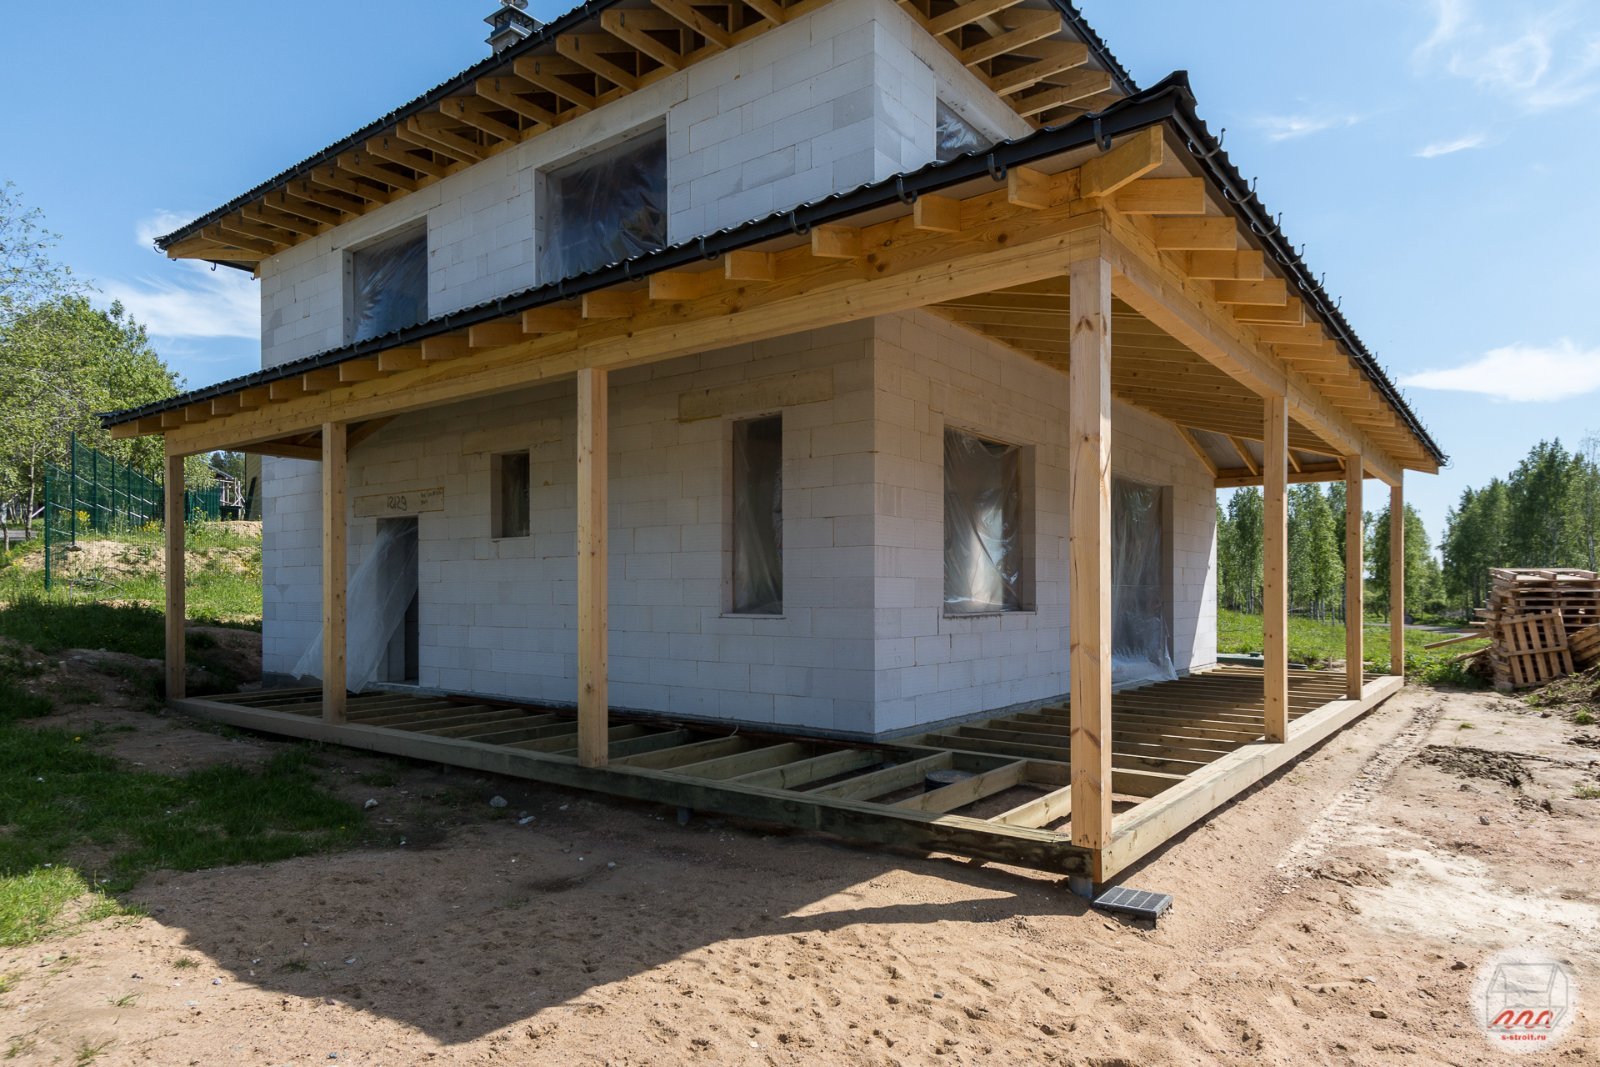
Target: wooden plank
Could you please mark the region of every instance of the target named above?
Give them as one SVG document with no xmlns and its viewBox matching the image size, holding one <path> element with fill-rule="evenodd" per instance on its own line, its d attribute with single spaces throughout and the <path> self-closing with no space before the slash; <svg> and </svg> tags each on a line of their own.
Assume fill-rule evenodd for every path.
<svg viewBox="0 0 1600 1067">
<path fill-rule="evenodd" d="M 987 820 L 995 824 L 1035 828 L 1060 820 L 1070 814 L 1071 796 L 1072 789 L 1070 785 L 1049 792 L 1010 809 Z"/>
<path fill-rule="evenodd" d="M 186 569 L 185 538 L 186 530 L 184 456 L 168 450 L 166 457 L 164 512 L 165 568 L 165 680 L 167 700 L 182 700 L 186 694 Z"/>
<path fill-rule="evenodd" d="M 1345 595 L 1347 699 L 1360 700 L 1364 665 L 1364 541 L 1363 504 L 1364 470 L 1361 455 L 1346 455 Z"/>
<path fill-rule="evenodd" d="M 1232 216 L 1219 217 L 1173 218 L 1155 218 L 1153 225 L 1153 234 L 1156 247 L 1163 251 L 1234 251 L 1238 242 L 1237 223 Z"/>
<path fill-rule="evenodd" d="M 751 772 L 771 769 L 805 760 L 814 754 L 814 749 L 800 742 L 780 741 L 743 751 L 671 768 L 672 773 L 693 777 L 718 780 L 738 778 Z"/>
<path fill-rule="evenodd" d="M 1263 438 L 1264 460 L 1263 511 L 1263 622 L 1264 693 L 1263 732 L 1269 742 L 1284 742 L 1288 736 L 1288 530 L 1287 398 L 1282 395 L 1264 396 Z"/>
<path fill-rule="evenodd" d="M 918 197 L 913 207 L 913 224 L 917 230 L 944 233 L 959 233 L 961 229 L 961 202 L 953 198 L 936 194 L 924 194 Z"/>
<path fill-rule="evenodd" d="M 347 548 L 347 423 L 327 422 L 322 425 L 322 469 L 321 473 L 323 620 L 322 643 L 323 718 L 327 723 L 339 723 L 345 720 L 347 708 L 346 648 Z"/>
<path fill-rule="evenodd" d="M 1403 481 L 1398 479 L 1390 490 L 1390 551 L 1389 594 L 1390 634 L 1390 675 L 1405 677 L 1405 617 L 1406 605 L 1405 582 L 1405 509 Z"/>
<path fill-rule="evenodd" d="M 945 814 L 934 814 L 789 791 L 689 778 L 634 766 L 583 768 L 574 759 L 460 740 L 350 724 L 339 724 L 201 699 L 174 702 L 175 710 L 235 726 L 353 747 L 656 803 L 833 834 L 838 837 L 930 852 L 943 852 L 1077 877 L 1091 874 L 1091 855 L 1056 833 Z"/>
<path fill-rule="evenodd" d="M 1158 124 L 1131 135 L 1110 150 L 1088 160 L 1082 165 L 1079 183 L 1080 195 L 1086 198 L 1112 195 L 1161 166 L 1165 160 L 1164 127 Z M 1174 179 L 1178 182 L 1191 181 L 1200 187 L 1201 179 Z M 1139 197 L 1130 194 L 1129 202 L 1137 205 Z M 1200 209 L 1203 210 L 1203 189 L 1202 185 Z M 1124 209 L 1119 199 L 1119 208 Z"/>
<path fill-rule="evenodd" d="M 1112 292 L 1111 265 L 1101 255 L 1072 263 L 1069 278 L 1072 319 L 1068 417 L 1070 506 L 1069 519 L 1070 734 L 1072 841 L 1099 856 L 1110 842 L 1112 822 L 1111 788 L 1112 774 L 1110 465 L 1111 461 L 1111 338 Z"/>
<path fill-rule="evenodd" d="M 1144 215 L 1201 215 L 1206 211 L 1205 183 L 1201 178 L 1144 178 L 1130 182 L 1115 194 L 1116 208 L 1125 214 Z"/>
<path fill-rule="evenodd" d="M 745 735 L 730 735 L 690 742 L 660 751 L 630 756 L 616 762 L 621 765 L 660 770 L 666 770 L 722 755 L 758 747 L 758 742 Z"/>
<path fill-rule="evenodd" d="M 577 372 L 577 545 L 579 762 L 586 767 L 601 767 L 607 762 L 608 678 L 608 591 L 607 587 L 608 469 L 608 371 L 588 367 Z"/>
<path fill-rule="evenodd" d="M 950 768 L 955 760 L 950 752 L 940 752 L 853 777 L 840 782 L 806 792 L 805 797 L 831 797 L 843 799 L 868 799 L 921 783 L 929 771 Z"/>
<path fill-rule="evenodd" d="M 1022 781 L 1028 764 L 1023 761 L 1018 761 L 897 802 L 894 807 L 930 812 L 946 812 L 953 811 L 1016 786 Z"/>
<path fill-rule="evenodd" d="M 1117 817 L 1113 840 L 1105 858 L 1105 877 L 1112 877 L 1164 843 L 1174 835 L 1355 720 L 1399 690 L 1404 682 L 1400 678 L 1382 677 L 1368 683 L 1360 700 L 1335 700 L 1295 722 L 1286 742 L 1264 742 L 1246 745 L 1180 783 L 1156 799 L 1143 803 Z"/>
<path fill-rule="evenodd" d="M 873 749 L 842 749 L 774 767 L 753 770 L 730 779 L 737 783 L 775 788 L 792 789 L 842 774 L 871 767 L 883 762 L 884 752 Z"/>
</svg>

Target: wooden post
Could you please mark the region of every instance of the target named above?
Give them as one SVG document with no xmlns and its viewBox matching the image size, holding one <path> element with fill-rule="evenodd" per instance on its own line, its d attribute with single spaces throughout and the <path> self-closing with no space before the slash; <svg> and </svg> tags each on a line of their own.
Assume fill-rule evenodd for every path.
<svg viewBox="0 0 1600 1067">
<path fill-rule="evenodd" d="M 1403 481 L 1398 481 L 1390 488 L 1390 552 L 1389 597 L 1391 660 L 1389 674 L 1402 678 L 1405 673 L 1405 616 L 1406 604 L 1404 566 L 1405 556 L 1405 511 Z"/>
<path fill-rule="evenodd" d="M 1364 516 L 1363 493 L 1364 465 L 1360 454 L 1346 455 L 1346 550 L 1345 573 L 1346 601 L 1345 605 L 1347 682 L 1347 698 L 1358 699 L 1362 696 L 1364 669 Z"/>
<path fill-rule="evenodd" d="M 1068 424 L 1070 453 L 1069 560 L 1071 831 L 1074 844 L 1096 850 L 1095 881 L 1099 880 L 1100 854 L 1109 847 L 1112 827 L 1111 589 L 1110 500 L 1112 283 L 1110 264 L 1104 257 L 1072 263 L 1069 282 L 1071 321 Z"/>
<path fill-rule="evenodd" d="M 185 621 L 186 617 L 185 498 L 184 457 L 168 452 L 166 459 L 164 515 L 165 535 L 165 642 L 166 696 L 169 701 L 185 699 L 186 694 L 186 666 Z"/>
<path fill-rule="evenodd" d="M 608 697 L 607 484 L 608 478 L 607 371 L 590 368 L 577 371 L 578 434 L 577 457 L 578 733 L 578 754 L 580 766 L 604 767 L 608 758 Z"/>
<path fill-rule="evenodd" d="M 322 425 L 322 496 L 323 666 L 323 720 L 333 723 L 345 722 L 347 698 L 346 658 L 347 566 L 347 423 L 329 422 Z"/>
<path fill-rule="evenodd" d="M 1287 489 L 1288 483 L 1287 396 L 1280 395 L 1264 397 L 1263 577 L 1264 737 L 1271 742 L 1285 742 L 1288 734 L 1288 568 Z"/>
</svg>

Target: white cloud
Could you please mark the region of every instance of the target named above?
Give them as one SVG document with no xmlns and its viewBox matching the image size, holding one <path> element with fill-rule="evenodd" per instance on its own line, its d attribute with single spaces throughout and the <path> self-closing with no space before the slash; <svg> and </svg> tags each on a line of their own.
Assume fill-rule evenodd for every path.
<svg viewBox="0 0 1600 1067">
<path fill-rule="evenodd" d="M 187 260 L 166 262 L 161 275 L 145 275 L 129 281 L 103 281 L 99 287 L 106 299 L 120 301 L 153 336 L 172 339 L 193 338 L 259 338 L 260 322 L 259 295 L 256 284 L 249 274 L 227 267 L 212 268 L 209 264 Z M 162 211 L 138 222 L 134 232 L 141 247 L 151 248 L 154 238 L 176 229 L 193 217 Z"/>
<path fill-rule="evenodd" d="M 1600 25 L 1591 6 L 1567 2 L 1536 11 L 1498 4 L 1489 9 L 1494 15 L 1482 15 L 1473 0 L 1435 0 L 1435 23 L 1429 35 L 1413 52 L 1413 64 L 1421 75 L 1442 72 L 1471 82 L 1486 93 L 1504 98 L 1528 111 L 1546 111 L 1579 103 L 1600 93 Z"/>
<path fill-rule="evenodd" d="M 1550 345 L 1542 346 L 1519 343 L 1491 350 L 1478 358 L 1452 368 L 1423 371 L 1405 376 L 1399 381 L 1402 386 L 1435 390 L 1477 393 L 1501 400 L 1520 402 L 1538 402 L 1564 400 L 1600 390 L 1600 347 L 1582 348 L 1569 339 L 1564 338 Z"/>
<path fill-rule="evenodd" d="M 1488 143 L 1488 135 L 1482 132 L 1476 132 L 1453 139 L 1433 142 L 1419 149 L 1415 154 L 1419 158 L 1430 159 L 1480 147 Z"/>
<path fill-rule="evenodd" d="M 1361 121 L 1361 116 L 1348 114 L 1344 115 L 1314 115 L 1301 114 L 1261 116 L 1254 123 L 1261 128 L 1269 141 L 1277 142 L 1311 135 L 1331 129 L 1353 126 Z"/>
</svg>

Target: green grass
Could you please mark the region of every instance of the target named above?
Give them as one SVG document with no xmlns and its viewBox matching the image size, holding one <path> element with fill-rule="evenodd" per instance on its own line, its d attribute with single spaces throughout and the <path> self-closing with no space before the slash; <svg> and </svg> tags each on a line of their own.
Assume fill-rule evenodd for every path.
<svg viewBox="0 0 1600 1067">
<path fill-rule="evenodd" d="M 1587 726 L 1592 725 L 1596 722 L 1596 718 L 1594 714 L 1587 710 L 1578 710 L 1574 716 L 1574 724 L 1581 726 Z"/>
<path fill-rule="evenodd" d="M 154 558 L 161 534 L 157 530 L 132 532 L 111 537 L 83 537 L 81 542 L 114 541 L 124 546 L 119 555 L 124 573 L 113 573 L 111 568 L 92 569 L 69 576 L 57 575 L 49 592 L 44 589 L 44 576 L 36 543 L 0 554 L 0 632 L 9 636 L 36 619 L 18 620 L 8 626 L 2 617 L 19 609 L 38 615 L 39 606 L 58 607 L 91 604 L 106 610 L 92 615 L 91 628 L 128 624 L 130 618 L 146 623 L 153 615 L 158 635 L 164 598 L 164 571 Z M 191 526 L 185 540 L 191 563 L 186 592 L 187 617 L 194 622 L 259 629 L 262 604 L 260 541 L 214 525 Z M 70 641 L 60 647 L 111 647 Z M 229 564 L 235 559 L 243 563 L 243 569 Z"/>
<path fill-rule="evenodd" d="M 1591 800 L 1600 799 L 1600 786 L 1585 784 L 1581 784 L 1574 789 L 1574 797 L 1578 799 Z"/>
<path fill-rule="evenodd" d="M 1420 630 L 1406 630 L 1406 673 L 1409 678 L 1426 683 L 1482 687 L 1481 681 L 1463 671 L 1455 658 L 1468 649 L 1467 645 L 1456 645 L 1429 651 L 1421 646 L 1442 639 L 1438 633 Z M 1345 658 L 1346 629 L 1342 623 L 1291 616 L 1289 628 L 1289 659 L 1317 669 Z M 1218 652 L 1225 654 L 1260 654 L 1263 643 L 1262 618 L 1258 616 L 1218 609 Z M 1369 670 L 1390 670 L 1388 623 L 1364 623 L 1365 666 Z"/>
<path fill-rule="evenodd" d="M 50 702 L 25 690 L 26 656 L 0 657 L 0 946 L 27 944 L 71 925 L 120 913 L 112 894 L 125 891 L 154 869 L 195 870 L 233 864 L 269 862 L 357 844 L 364 820 L 360 810 L 322 790 L 310 748 L 286 748 L 258 768 L 222 764 L 177 776 L 139 770 L 92 749 L 83 735 L 23 721 L 49 715 Z"/>
</svg>

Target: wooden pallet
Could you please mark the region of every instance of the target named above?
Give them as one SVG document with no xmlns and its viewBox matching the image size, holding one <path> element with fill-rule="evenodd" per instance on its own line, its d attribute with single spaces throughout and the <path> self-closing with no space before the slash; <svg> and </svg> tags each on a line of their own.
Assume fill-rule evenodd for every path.
<svg viewBox="0 0 1600 1067">
<path fill-rule="evenodd" d="M 1573 663 L 1561 612 L 1516 616 L 1501 621 L 1500 638 L 1496 646 L 1494 662 L 1496 687 L 1503 689 L 1527 688 L 1537 686 L 1573 671 Z"/>
<path fill-rule="evenodd" d="M 1568 636 L 1568 643 L 1574 665 L 1578 670 L 1585 670 L 1600 664 L 1600 625 L 1592 625 Z"/>
</svg>

